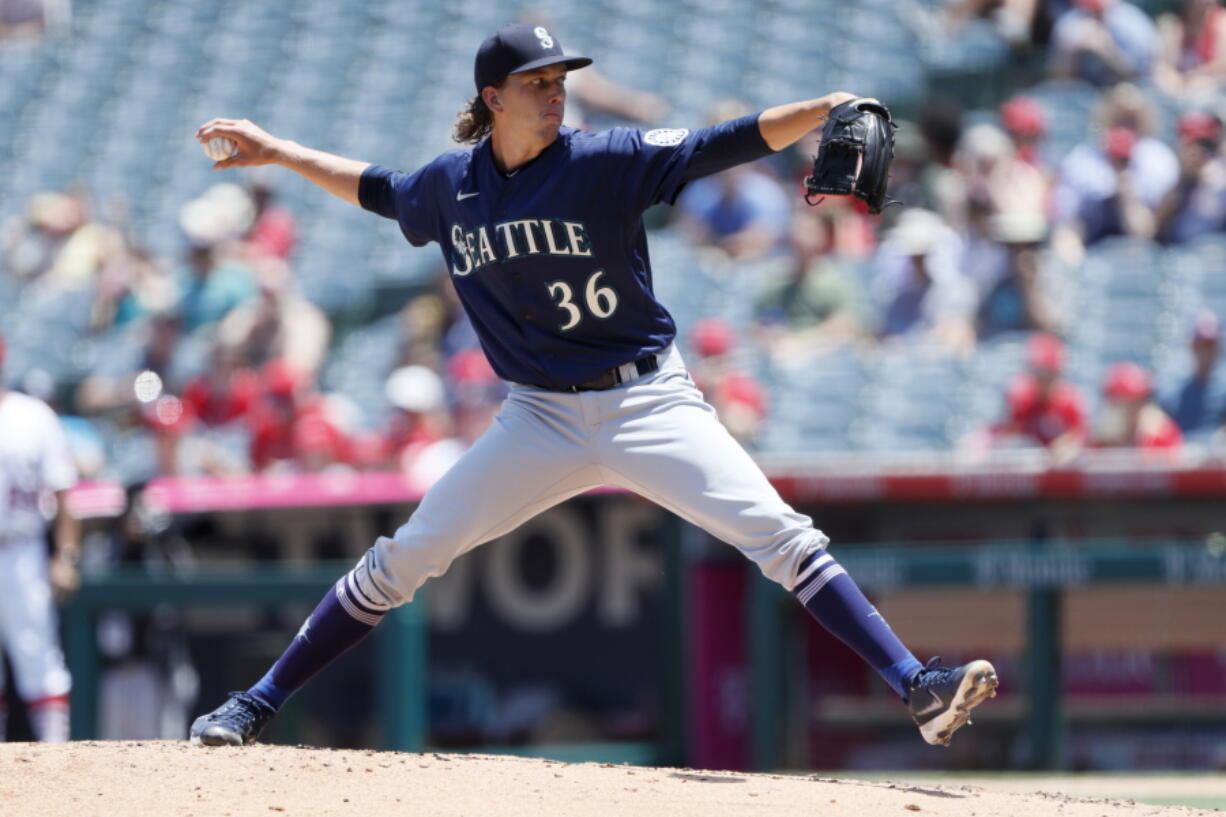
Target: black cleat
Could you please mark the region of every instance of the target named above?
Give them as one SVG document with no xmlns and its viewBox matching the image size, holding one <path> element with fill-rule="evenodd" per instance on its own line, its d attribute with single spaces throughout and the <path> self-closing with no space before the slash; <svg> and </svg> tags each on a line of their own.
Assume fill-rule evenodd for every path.
<svg viewBox="0 0 1226 817">
<path fill-rule="evenodd" d="M 247 692 L 233 692 L 225 703 L 213 712 L 197 717 L 190 730 L 190 740 L 192 745 L 218 746 L 229 745 L 238 746 L 249 745 L 257 741 L 260 734 L 276 713 L 274 709 Z"/>
<path fill-rule="evenodd" d="M 971 710 L 988 698 L 995 696 L 998 680 L 993 664 L 985 660 L 976 660 L 958 668 L 942 668 L 939 658 L 934 658 L 909 682 L 907 706 L 925 741 L 934 745 L 947 745 L 954 732 L 962 726 L 969 723 Z"/>
</svg>

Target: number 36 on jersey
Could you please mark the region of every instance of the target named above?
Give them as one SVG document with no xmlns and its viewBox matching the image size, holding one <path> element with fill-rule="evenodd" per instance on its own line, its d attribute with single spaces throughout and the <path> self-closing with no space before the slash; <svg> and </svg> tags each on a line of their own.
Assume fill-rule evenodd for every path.
<svg viewBox="0 0 1226 817">
<path fill-rule="evenodd" d="M 465 231 L 459 223 L 451 227 L 452 259 L 452 274 L 461 277 L 466 276 L 488 264 L 514 261 L 534 256 L 570 257 L 574 258 L 593 257 L 590 238 L 582 222 L 553 219 L 514 219 Z M 618 296 L 611 287 L 600 285 L 604 270 L 597 270 L 588 276 L 580 292 L 567 280 L 556 280 L 546 285 L 553 302 L 563 312 L 559 330 L 568 331 L 579 325 L 587 314 L 602 320 L 612 316 L 618 307 Z"/>
</svg>

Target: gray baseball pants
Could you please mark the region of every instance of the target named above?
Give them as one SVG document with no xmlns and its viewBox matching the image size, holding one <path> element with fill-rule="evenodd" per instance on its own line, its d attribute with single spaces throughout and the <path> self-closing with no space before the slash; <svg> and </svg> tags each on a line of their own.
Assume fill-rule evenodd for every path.
<svg viewBox="0 0 1226 817">
<path fill-rule="evenodd" d="M 408 602 L 428 578 L 442 575 L 454 559 L 481 544 L 501 536 L 552 506 L 595 487 L 611 484 L 639 494 L 739 549 L 769 578 L 791 591 L 796 581 L 798 565 L 809 553 L 825 547 L 829 539 L 781 498 L 754 461 L 722 425 L 686 371 L 680 354 L 672 345 L 661 354 L 660 369 L 607 391 L 557 392 L 516 384 L 490 427 L 428 492 L 407 522 L 390 537 L 380 537 L 350 574 L 368 609 L 383 610 Z"/>
</svg>

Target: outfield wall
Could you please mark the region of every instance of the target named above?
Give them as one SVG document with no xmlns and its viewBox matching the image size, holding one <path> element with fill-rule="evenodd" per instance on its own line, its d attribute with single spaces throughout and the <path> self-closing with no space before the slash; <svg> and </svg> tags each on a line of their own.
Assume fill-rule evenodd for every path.
<svg viewBox="0 0 1226 817">
<path fill-rule="evenodd" d="M 1000 666 L 1003 688 L 941 766 L 1202 767 L 1215 764 L 1226 739 L 1226 574 L 1223 541 L 1226 471 L 1201 464 L 1189 469 L 1125 462 L 1124 467 L 1053 471 L 1018 468 L 849 468 L 847 475 L 777 466 L 770 470 L 781 492 L 814 518 L 904 640 L 922 657 L 940 653 L 949 662 L 984 654 Z M 596 492 L 548 512 L 507 537 L 459 560 L 445 576 L 429 584 L 421 613 L 429 652 L 424 741 L 449 748 L 539 745 L 589 746 L 594 754 L 726 768 L 914 766 L 933 762 L 883 685 L 847 650 L 806 619 L 793 602 L 763 583 L 734 551 L 634 496 Z M 327 559 L 337 573 L 411 511 L 415 498 L 395 475 L 341 474 L 238 480 L 159 480 L 148 487 L 147 498 L 171 515 L 175 530 L 191 543 L 200 571 L 223 565 L 318 570 Z M 200 703 L 246 683 L 274 657 L 308 608 L 301 602 L 187 608 L 183 621 L 202 672 Z M 305 694 L 279 739 L 386 743 L 388 714 L 371 706 L 396 707 L 396 695 L 376 696 L 379 652 L 371 647 L 329 671 Z M 107 529 L 121 491 L 97 485 L 77 489 L 73 506 L 96 535 Z M 338 729 L 334 702 L 340 695 L 361 726 Z M 1047 701 L 1039 688 L 1043 672 L 1061 680 Z"/>
</svg>

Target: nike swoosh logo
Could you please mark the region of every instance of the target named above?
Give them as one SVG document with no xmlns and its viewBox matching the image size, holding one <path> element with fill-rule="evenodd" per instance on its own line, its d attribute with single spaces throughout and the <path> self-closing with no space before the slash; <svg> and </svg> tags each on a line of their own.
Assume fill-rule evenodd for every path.
<svg viewBox="0 0 1226 817">
<path fill-rule="evenodd" d="M 480 195 L 480 192 L 475 192 L 471 193 L 458 193 L 456 199 L 458 201 L 462 201 L 466 199 Z"/>
<path fill-rule="evenodd" d="M 933 690 L 927 690 L 934 700 L 924 708 L 916 712 L 917 715 L 925 715 L 940 709 L 943 705 L 939 696 Z"/>
</svg>

